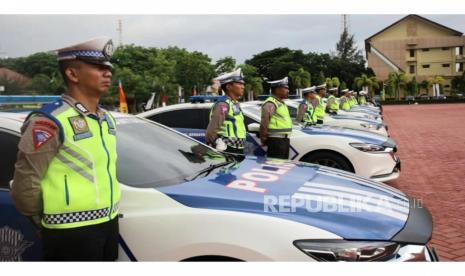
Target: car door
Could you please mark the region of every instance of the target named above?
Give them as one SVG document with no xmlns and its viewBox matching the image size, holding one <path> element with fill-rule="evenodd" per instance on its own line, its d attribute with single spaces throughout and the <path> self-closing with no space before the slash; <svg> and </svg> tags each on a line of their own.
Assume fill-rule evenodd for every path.
<svg viewBox="0 0 465 276">
<path fill-rule="evenodd" d="M 0 261 L 36 261 L 42 259 L 42 243 L 39 238 L 37 230 L 27 218 L 16 210 L 10 195 L 10 189 L 9 182 L 13 179 L 14 171 L 14 165 L 16 161 L 17 149 L 19 139 L 18 135 L 5 129 L 0 128 L 0 195 Z"/>
<path fill-rule="evenodd" d="M 175 129 L 205 144 L 205 132 L 208 125 L 208 114 L 206 115 L 204 109 L 194 108 L 190 108 L 186 109 L 170 110 L 153 115 L 149 119 Z"/>
</svg>

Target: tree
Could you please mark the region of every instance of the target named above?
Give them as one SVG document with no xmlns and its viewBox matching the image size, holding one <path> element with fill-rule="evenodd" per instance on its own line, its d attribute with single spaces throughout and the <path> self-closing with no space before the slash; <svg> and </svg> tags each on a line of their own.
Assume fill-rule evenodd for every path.
<svg viewBox="0 0 465 276">
<path fill-rule="evenodd" d="M 403 73 L 395 72 L 391 72 L 388 77 L 388 81 L 387 82 L 388 86 L 390 86 L 395 95 L 396 100 L 400 100 L 400 92 L 401 88 L 405 87 L 405 86 L 407 82 L 407 76 Z"/>
<path fill-rule="evenodd" d="M 451 82 L 451 87 L 453 92 L 456 93 L 465 93 L 465 71 L 461 76 L 457 76 L 452 79 Z"/>
<path fill-rule="evenodd" d="M 409 91 L 411 95 L 416 96 L 418 95 L 419 90 L 419 86 L 416 80 L 416 78 L 414 75 L 412 79 L 410 82 L 410 87 Z"/>
<path fill-rule="evenodd" d="M 338 77 L 335 77 L 331 78 L 331 81 L 332 87 L 338 87 L 340 86 L 340 82 Z"/>
<path fill-rule="evenodd" d="M 442 93 L 443 89 L 442 86 L 444 85 L 445 81 L 445 79 L 441 76 L 436 76 L 432 77 L 429 77 L 427 80 L 429 84 L 430 88 L 431 87 L 434 85 L 439 84 L 439 93 Z"/>
<path fill-rule="evenodd" d="M 229 56 L 228 56 L 218 60 L 215 65 L 215 71 L 217 75 L 220 75 L 224 73 L 233 71 L 236 67 L 236 61 L 233 57 Z"/>
<path fill-rule="evenodd" d="M 340 89 L 342 90 L 347 89 L 347 86 L 345 82 L 343 80 L 340 85 Z"/>
<path fill-rule="evenodd" d="M 360 50 L 356 47 L 355 43 L 354 36 L 349 34 L 347 29 L 345 27 L 336 45 L 337 57 L 341 59 L 341 60 L 345 62 L 349 62 L 358 63 L 363 62 L 363 56 Z"/>
<path fill-rule="evenodd" d="M 365 88 L 366 89 L 373 95 L 374 93 L 373 89 L 379 89 L 379 85 L 378 81 L 375 76 L 370 77 L 365 74 L 363 74 L 359 77 L 356 77 L 354 80 L 355 85 L 357 89 Z"/>
<path fill-rule="evenodd" d="M 244 76 L 245 86 L 245 93 L 251 101 L 252 100 L 253 100 L 255 95 L 260 95 L 263 91 L 263 80 L 259 75 L 257 70 L 254 66 L 246 64 L 242 64 L 237 67 L 242 68 L 242 72 Z"/>
<path fill-rule="evenodd" d="M 321 71 L 320 70 L 317 80 L 317 85 L 320 85 L 326 83 L 326 78 L 323 72 Z"/>
<path fill-rule="evenodd" d="M 419 85 L 420 91 L 422 90 L 420 89 L 424 89 L 427 96 L 429 92 L 428 93 L 429 84 L 427 80 L 423 80 Z"/>
<path fill-rule="evenodd" d="M 297 94 L 300 95 L 300 89 L 311 86 L 311 77 L 310 73 L 306 71 L 302 68 L 300 68 L 296 71 L 290 71 L 289 74 L 290 79 L 291 77 L 291 82 L 293 86 L 297 91 Z"/>
</svg>

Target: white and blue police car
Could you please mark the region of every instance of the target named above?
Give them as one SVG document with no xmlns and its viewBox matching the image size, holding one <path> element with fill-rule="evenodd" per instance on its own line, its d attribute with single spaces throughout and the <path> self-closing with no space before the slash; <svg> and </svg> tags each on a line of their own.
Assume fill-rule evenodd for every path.
<svg viewBox="0 0 465 276">
<path fill-rule="evenodd" d="M 428 245 L 432 232 L 432 219 L 428 210 L 417 205 L 414 200 L 398 190 L 383 184 L 342 171 L 312 164 L 248 156 L 241 163 L 189 137 L 162 125 L 132 115 L 114 114 L 117 122 L 118 154 L 117 175 L 123 192 L 120 207 L 120 245 L 119 260 L 144 261 L 437 261 L 436 253 Z M 18 143 L 24 115 L 0 113 L 0 153 L 1 157 L 0 199 L 0 261 L 18 261 L 41 260 L 41 241 L 29 220 L 16 211 L 9 193 L 9 181 L 13 176 Z"/>
<path fill-rule="evenodd" d="M 370 132 L 384 136 L 389 136 L 385 125 L 377 120 L 360 117 L 356 117 L 349 115 L 343 115 L 339 114 L 335 115 L 327 113 L 323 119 L 324 125 L 336 127 L 340 127 Z M 301 102 L 290 100 L 285 100 L 286 105 L 288 106 L 289 112 L 292 118 L 296 119 L 298 111 L 299 106 Z M 262 102 L 256 100 L 255 104 L 261 105 Z"/>
<path fill-rule="evenodd" d="M 396 142 L 388 137 L 368 132 L 327 126 L 319 127 L 314 126 L 306 127 L 295 125 L 290 138 L 290 159 L 293 160 L 313 163 L 353 172 L 358 175 L 382 182 L 390 181 L 399 178 L 401 165 L 400 159 L 394 154 L 397 148 Z M 205 131 L 209 122 L 209 115 L 213 102 L 208 102 L 201 103 L 197 102 L 172 105 L 154 109 L 137 115 L 176 129 L 205 144 Z M 255 156 L 266 156 L 266 150 L 261 144 L 258 136 L 261 110 L 259 105 L 244 103 L 242 107 L 248 131 L 245 146 L 245 154 Z M 205 97 L 209 100 L 221 100 L 217 97 Z"/>
</svg>

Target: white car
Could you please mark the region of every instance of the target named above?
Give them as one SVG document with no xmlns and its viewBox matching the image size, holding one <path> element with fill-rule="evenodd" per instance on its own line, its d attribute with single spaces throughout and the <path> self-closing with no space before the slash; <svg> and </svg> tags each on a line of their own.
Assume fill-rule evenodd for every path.
<svg viewBox="0 0 465 276">
<path fill-rule="evenodd" d="M 367 132 L 327 126 L 319 127 L 305 127 L 295 126 L 290 137 L 290 159 L 318 164 L 353 172 L 360 176 L 383 182 L 397 179 L 400 174 L 400 159 L 395 155 L 396 147 L 395 141 L 387 137 Z M 158 108 L 137 115 L 176 129 L 204 143 L 205 139 L 205 131 L 208 125 L 210 109 L 214 103 L 184 103 Z M 248 131 L 246 140 L 245 151 L 247 155 L 260 156 L 265 156 L 266 150 L 261 144 L 258 135 L 260 119 L 260 107 L 255 104 L 245 104 L 242 106 Z"/>
<path fill-rule="evenodd" d="M 327 113 L 323 120 L 323 124 L 329 126 L 340 127 L 370 132 L 384 136 L 389 136 L 387 131 L 385 125 L 377 121 L 364 118 L 359 118 L 351 116 L 338 114 L 334 115 Z M 286 100 L 285 102 L 289 109 L 289 113 L 294 120 L 294 123 L 297 116 L 298 110 L 300 103 L 295 101 L 290 100 Z M 261 102 L 256 103 L 261 105 Z"/>
<path fill-rule="evenodd" d="M 415 201 L 397 189 L 345 172 L 305 163 L 250 157 L 239 163 L 215 150 L 169 128 L 130 115 L 114 114 L 117 124 L 118 153 L 117 176 L 121 184 L 119 261 L 281 261 L 437 261 L 437 255 L 427 245 L 432 233 L 432 218 L 428 210 L 414 205 Z M 22 122 L 25 115 L 0 113 L 0 162 L 2 166 L 0 184 L 0 261 L 41 260 L 41 241 L 30 221 L 16 211 L 9 193 L 9 181 L 12 177 Z"/>
</svg>

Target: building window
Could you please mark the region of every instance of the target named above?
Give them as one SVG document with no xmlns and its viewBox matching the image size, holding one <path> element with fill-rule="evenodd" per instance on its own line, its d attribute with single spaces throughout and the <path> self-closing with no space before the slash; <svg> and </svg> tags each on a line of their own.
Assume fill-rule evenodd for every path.
<svg viewBox="0 0 465 276">
<path fill-rule="evenodd" d="M 463 63 L 456 63 L 456 72 L 462 72 L 463 70 Z"/>
<path fill-rule="evenodd" d="M 431 67 L 430 66 L 429 64 L 425 64 L 421 66 L 426 69 Z"/>
<path fill-rule="evenodd" d="M 450 64 L 442 64 L 442 67 L 446 68 L 450 67 Z"/>
<path fill-rule="evenodd" d="M 441 47 L 443 48 L 441 49 L 446 51 L 450 49 L 447 47 Z"/>
<path fill-rule="evenodd" d="M 415 66 L 414 65 L 410 65 L 409 68 L 409 72 L 410 74 L 414 74 L 415 72 Z"/>
<path fill-rule="evenodd" d="M 422 49 L 423 52 L 425 52 L 429 51 L 429 48 L 426 48 Z"/>
<path fill-rule="evenodd" d="M 410 49 L 409 51 L 410 53 L 410 57 L 415 57 L 415 50 L 414 49 Z"/>
<path fill-rule="evenodd" d="M 450 85 L 445 85 L 445 88 L 450 88 Z"/>
<path fill-rule="evenodd" d="M 455 50 L 456 54 L 457 55 L 463 55 L 463 47 L 459 47 L 461 46 L 457 47 L 456 48 L 456 52 Z"/>
</svg>

